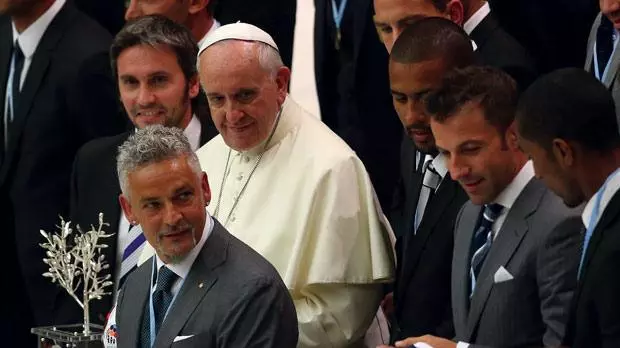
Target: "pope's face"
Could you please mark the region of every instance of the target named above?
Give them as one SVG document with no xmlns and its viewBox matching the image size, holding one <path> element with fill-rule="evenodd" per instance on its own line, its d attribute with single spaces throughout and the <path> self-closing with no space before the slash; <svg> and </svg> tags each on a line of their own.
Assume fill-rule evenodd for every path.
<svg viewBox="0 0 620 348">
<path fill-rule="evenodd" d="M 201 238 L 205 224 L 206 216 L 205 206 L 210 199 L 210 192 L 206 174 L 202 172 L 199 177 L 191 167 L 186 157 L 179 157 L 140 167 L 129 173 L 127 179 L 127 196 L 121 195 L 120 202 L 124 212 L 129 221 L 134 221 L 141 225 L 146 239 L 154 248 L 161 259 L 166 263 L 176 263 L 183 260 Z"/>
<path fill-rule="evenodd" d="M 200 57 L 200 80 L 206 93 L 212 117 L 215 125 L 228 146 L 238 151 L 248 150 L 258 145 L 268 138 L 280 109 L 286 97 L 290 71 L 284 67 L 279 68 L 274 76 L 259 64 L 257 44 L 238 41 L 228 41 L 216 44 L 205 50 Z"/>
<path fill-rule="evenodd" d="M 125 0 L 126 9 L 125 16 L 125 20 L 128 20 L 154 14 L 162 15 L 180 24 L 186 25 L 189 14 L 191 0 Z"/>
</svg>

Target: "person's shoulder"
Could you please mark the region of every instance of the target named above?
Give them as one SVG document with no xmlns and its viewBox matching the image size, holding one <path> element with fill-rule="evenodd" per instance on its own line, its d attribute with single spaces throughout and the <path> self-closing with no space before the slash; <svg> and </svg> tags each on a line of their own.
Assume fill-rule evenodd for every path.
<svg viewBox="0 0 620 348">
<path fill-rule="evenodd" d="M 112 154 L 116 155 L 118 148 L 129 136 L 129 132 L 125 132 L 120 134 L 112 136 L 97 138 L 89 141 L 82 145 L 78 152 L 77 158 L 81 160 L 92 159 L 97 159 L 103 156 Z"/>
<path fill-rule="evenodd" d="M 238 239 L 225 229 L 222 225 L 217 224 L 213 231 L 213 235 L 218 235 L 222 240 L 226 241 L 226 259 L 224 265 L 231 281 L 237 283 L 254 283 L 259 282 L 265 284 L 275 284 L 281 281 L 278 272 L 268 260 L 242 241 Z"/>
<path fill-rule="evenodd" d="M 73 62 L 83 60 L 102 52 L 107 53 L 112 40 L 111 34 L 95 21 L 79 10 L 69 1 L 68 1 L 56 16 L 50 26 L 47 30 L 54 30 L 61 31 L 59 42 L 55 49 L 56 54 L 60 54 L 66 61 Z"/>
</svg>

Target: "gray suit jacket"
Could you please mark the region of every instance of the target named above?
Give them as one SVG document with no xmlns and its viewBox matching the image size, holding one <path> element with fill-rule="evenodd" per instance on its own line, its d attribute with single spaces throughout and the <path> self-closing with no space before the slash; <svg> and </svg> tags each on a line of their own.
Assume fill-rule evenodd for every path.
<svg viewBox="0 0 620 348">
<path fill-rule="evenodd" d="M 215 220 L 213 231 L 196 259 L 175 300 L 172 304 L 152 347 L 194 347 L 198 348 L 225 347 L 265 347 L 282 348 L 295 347 L 298 339 L 298 332 L 295 308 L 287 289 L 275 269 L 263 257 L 234 237 Z M 117 304 L 118 348 L 138 348 L 143 313 L 148 300 L 152 262 L 147 262 L 130 274 L 119 295 Z M 173 343 L 176 336 L 194 336 Z"/>
<path fill-rule="evenodd" d="M 619 126 L 620 124 L 620 83 L 617 83 L 618 74 L 620 66 L 620 49 L 616 49 L 610 59 L 612 63 L 611 63 L 608 74 L 603 82 L 607 88 L 611 91 L 616 107 L 616 114 L 619 119 Z M 584 69 L 594 74 L 593 69 L 594 46 L 597 38 L 597 32 L 601 22 L 602 14 L 599 13 L 593 23 L 588 40 L 586 61 Z"/>
<path fill-rule="evenodd" d="M 582 237 L 582 225 L 579 215 L 581 209 L 569 209 L 537 179 L 531 179 L 511 208 L 501 228 L 481 269 L 473 296 L 469 298 L 470 280 L 469 271 L 472 239 L 482 207 L 467 202 L 463 207 L 455 225 L 455 245 L 452 269 L 452 301 L 456 340 L 470 343 L 475 347 L 526 347 L 559 346 L 563 336 L 572 294 L 577 282 L 577 273 Z M 508 281 L 495 283 L 494 276 L 501 265 L 515 278 Z"/>
</svg>

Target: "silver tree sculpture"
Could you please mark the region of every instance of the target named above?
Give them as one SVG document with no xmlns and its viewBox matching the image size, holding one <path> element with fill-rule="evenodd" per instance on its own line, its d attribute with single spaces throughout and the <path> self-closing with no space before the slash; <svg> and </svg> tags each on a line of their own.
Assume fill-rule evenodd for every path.
<svg viewBox="0 0 620 348">
<path fill-rule="evenodd" d="M 78 232 L 74 238 L 70 238 L 73 232 L 70 221 L 66 222 L 60 217 L 61 223 L 59 227 L 60 233 L 49 234 L 42 230 L 40 232 L 47 242 L 39 245 L 46 250 L 46 256 L 42 261 L 50 267 L 42 276 L 50 278 L 52 282 L 56 282 L 65 289 L 68 293 L 79 305 L 83 310 L 84 321 L 83 326 L 84 335 L 90 335 L 89 301 L 95 299 L 100 299 L 105 295 L 111 294 L 104 289 L 114 284 L 109 273 L 104 275 L 100 272 L 110 268 L 104 257 L 101 253 L 101 249 L 109 247 L 100 240 L 112 236 L 112 234 L 106 234 L 103 228 L 110 225 L 103 221 L 103 214 L 99 213 L 99 224 L 97 228 L 91 225 L 91 230 L 84 233 L 78 224 L 77 228 Z M 80 289 L 82 292 L 80 299 L 79 295 Z"/>
</svg>

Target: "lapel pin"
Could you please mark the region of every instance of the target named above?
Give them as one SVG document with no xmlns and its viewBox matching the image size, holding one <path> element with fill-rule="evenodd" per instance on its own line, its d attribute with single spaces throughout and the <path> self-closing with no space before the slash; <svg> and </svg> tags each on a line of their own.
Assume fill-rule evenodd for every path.
<svg viewBox="0 0 620 348">
<path fill-rule="evenodd" d="M 201 282 L 198 286 L 199 288 L 203 288 L 204 284 L 204 283 Z"/>
</svg>

